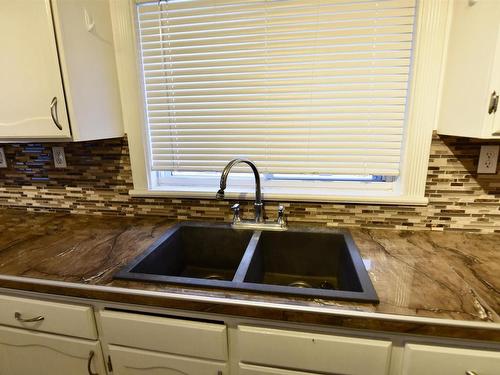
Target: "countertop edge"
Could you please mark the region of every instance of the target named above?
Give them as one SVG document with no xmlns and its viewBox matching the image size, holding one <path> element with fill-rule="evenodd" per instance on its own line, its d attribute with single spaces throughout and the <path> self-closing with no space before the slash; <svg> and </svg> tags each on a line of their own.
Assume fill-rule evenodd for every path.
<svg viewBox="0 0 500 375">
<path fill-rule="evenodd" d="M 397 323 L 410 323 L 414 325 L 426 325 L 480 330 L 487 334 L 488 332 L 495 333 L 492 341 L 496 341 L 496 333 L 500 334 L 500 323 L 457 320 L 421 317 L 341 309 L 330 306 L 326 307 L 302 306 L 272 302 L 255 301 L 197 295 L 185 293 L 177 293 L 154 291 L 149 291 L 109 286 L 89 285 L 71 282 L 57 281 L 16 276 L 0 275 L 0 287 L 14 291 L 28 291 L 39 293 L 69 296 L 115 302 L 106 298 L 96 298 L 92 296 L 76 295 L 44 291 L 42 287 L 58 288 L 62 291 L 77 290 L 83 292 L 93 292 L 99 294 L 112 294 L 169 300 L 175 300 L 188 303 L 198 303 L 234 306 L 236 307 L 268 309 L 300 313 L 308 313 L 332 316 L 343 318 L 367 319 Z M 40 286 L 43 291 L 38 291 L 31 288 L 16 287 L 11 285 L 3 285 L 2 280 L 7 284 L 15 283 Z M 482 339 L 478 337 L 469 337 L 473 339 Z M 130 304 L 141 304 L 131 301 Z M 181 309 L 183 307 L 171 307 Z M 461 338 L 468 338 L 457 335 Z"/>
</svg>

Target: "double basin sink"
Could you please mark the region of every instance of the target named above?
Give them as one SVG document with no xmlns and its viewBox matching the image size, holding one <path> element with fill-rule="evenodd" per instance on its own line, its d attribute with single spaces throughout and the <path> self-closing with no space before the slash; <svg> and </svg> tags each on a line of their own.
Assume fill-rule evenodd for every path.
<svg viewBox="0 0 500 375">
<path fill-rule="evenodd" d="M 116 274 L 114 278 L 140 281 L 169 283 L 270 293 L 377 303 L 378 299 L 358 250 L 348 232 L 327 230 L 311 230 L 261 231 L 232 229 L 230 225 L 198 223 L 181 223 L 171 228 L 155 243 L 151 247 Z"/>
</svg>

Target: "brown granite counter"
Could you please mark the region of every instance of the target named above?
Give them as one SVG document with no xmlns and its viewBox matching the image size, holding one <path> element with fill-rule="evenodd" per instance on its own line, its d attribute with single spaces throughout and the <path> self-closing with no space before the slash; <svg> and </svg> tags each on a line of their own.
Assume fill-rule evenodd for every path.
<svg viewBox="0 0 500 375">
<path fill-rule="evenodd" d="M 363 258 L 368 265 L 369 274 L 380 299 L 380 305 L 269 295 L 245 292 L 197 288 L 117 280 L 112 280 L 113 274 L 148 247 L 174 222 L 163 217 L 133 218 L 86 216 L 61 213 L 41 214 L 15 210 L 0 210 L 0 287 L 134 304 L 288 321 L 451 337 L 500 341 L 500 234 L 472 234 L 461 232 L 403 231 L 354 229 L 350 230 Z"/>
</svg>

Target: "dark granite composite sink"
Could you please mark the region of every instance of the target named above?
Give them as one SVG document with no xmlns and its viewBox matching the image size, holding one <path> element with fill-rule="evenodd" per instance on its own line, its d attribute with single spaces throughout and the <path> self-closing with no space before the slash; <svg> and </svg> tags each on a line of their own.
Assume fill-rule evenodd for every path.
<svg viewBox="0 0 500 375">
<path fill-rule="evenodd" d="M 147 250 L 114 276 L 116 278 L 198 285 L 225 286 L 231 285 L 232 281 L 254 231 L 244 230 L 234 230 L 227 226 L 212 225 L 180 224 L 170 229 L 154 244 Z"/>
<path fill-rule="evenodd" d="M 114 276 L 114 278 L 153 282 L 158 282 L 226 288 L 271 293 L 296 295 L 378 303 L 378 298 L 365 268 L 358 250 L 348 232 L 329 230 L 290 229 L 281 232 L 232 229 L 228 224 L 182 223 L 171 228 L 151 247 Z"/>
</svg>

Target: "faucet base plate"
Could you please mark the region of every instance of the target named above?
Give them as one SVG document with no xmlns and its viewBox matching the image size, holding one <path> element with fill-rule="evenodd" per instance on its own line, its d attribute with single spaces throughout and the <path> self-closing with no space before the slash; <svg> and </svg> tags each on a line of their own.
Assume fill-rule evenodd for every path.
<svg viewBox="0 0 500 375">
<path fill-rule="evenodd" d="M 286 231 L 288 226 L 274 222 L 263 222 L 243 221 L 238 221 L 231 224 L 232 229 L 249 229 L 256 230 L 279 231 Z"/>
</svg>

